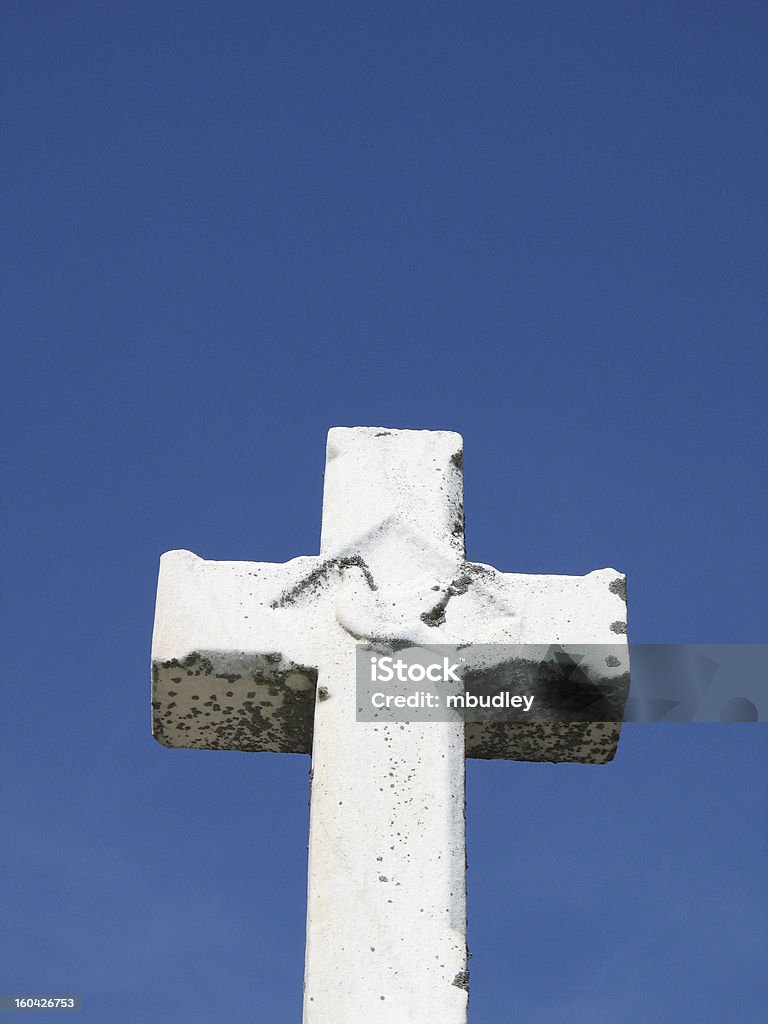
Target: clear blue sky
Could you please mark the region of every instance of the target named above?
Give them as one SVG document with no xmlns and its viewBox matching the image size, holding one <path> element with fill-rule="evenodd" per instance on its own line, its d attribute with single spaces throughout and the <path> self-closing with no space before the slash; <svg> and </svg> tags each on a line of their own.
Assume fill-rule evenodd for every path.
<svg viewBox="0 0 768 1024">
<path fill-rule="evenodd" d="M 1 10 L 4 270 L 2 631 L 3 644 L 0 992 L 81 993 L 84 1024 L 299 1022 L 303 958 L 308 758 L 165 750 L 150 738 L 149 653 L 158 555 L 183 546 L 207 558 L 281 560 L 318 551 L 325 432 L 332 424 L 448 428 L 464 433 L 468 555 L 507 571 L 581 573 L 610 564 L 628 573 L 633 641 L 750 642 L 766 641 L 766 167 L 766 5 L 757 2 L 259 3 L 4 2 Z M 757 1022 L 765 1008 L 768 733 L 763 725 L 626 726 L 616 762 L 606 767 L 468 764 L 469 896 L 472 1024 L 619 1024 Z"/>
</svg>

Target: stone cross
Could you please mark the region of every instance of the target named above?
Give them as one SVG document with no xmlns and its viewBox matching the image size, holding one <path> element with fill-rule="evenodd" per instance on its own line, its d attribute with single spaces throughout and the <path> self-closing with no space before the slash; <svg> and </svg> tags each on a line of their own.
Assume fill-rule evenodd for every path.
<svg viewBox="0 0 768 1024">
<path fill-rule="evenodd" d="M 620 725 L 607 723 L 466 725 L 460 721 L 387 724 L 356 721 L 355 655 L 357 643 L 384 638 L 413 644 L 540 643 L 615 643 L 625 632 L 624 578 L 611 568 L 580 576 L 511 575 L 464 559 L 462 440 L 456 432 L 334 427 L 328 434 L 320 556 L 299 557 L 282 564 L 206 561 L 187 551 L 170 551 L 161 558 L 153 648 L 153 732 L 168 747 L 312 753 L 304 1013 L 304 1024 L 465 1024 L 468 984 L 466 937 L 464 791 L 465 757 L 604 763 L 614 757 Z"/>
</svg>

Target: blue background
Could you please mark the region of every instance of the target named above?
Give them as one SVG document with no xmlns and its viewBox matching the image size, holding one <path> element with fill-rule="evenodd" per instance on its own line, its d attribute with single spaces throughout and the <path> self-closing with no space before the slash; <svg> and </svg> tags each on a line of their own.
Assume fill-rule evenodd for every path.
<svg viewBox="0 0 768 1024">
<path fill-rule="evenodd" d="M 506 571 L 580 573 L 609 564 L 629 574 L 631 640 L 643 642 L 757 642 L 766 640 L 766 5 L 746 0 L 679 2 L 98 3 L 7 0 L 2 7 L 4 299 L 2 627 L 3 631 L 1 992 L 83 995 L 82 1022 L 298 1022 L 301 1008 L 309 760 L 305 757 L 164 750 L 150 738 L 148 668 L 158 554 L 184 546 L 207 558 L 280 561 L 318 551 L 325 431 L 332 425 L 450 428 L 464 433 L 468 556 Z M 616 762 L 606 767 L 468 763 L 468 821 L 472 1022 L 543 1024 L 758 1021 L 766 1004 L 766 733 L 764 725 L 636 725 L 626 726 Z"/>
</svg>

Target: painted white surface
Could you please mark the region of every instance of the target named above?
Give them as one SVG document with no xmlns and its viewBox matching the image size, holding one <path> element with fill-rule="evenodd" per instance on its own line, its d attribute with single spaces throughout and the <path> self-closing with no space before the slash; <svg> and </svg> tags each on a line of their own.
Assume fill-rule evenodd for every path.
<svg viewBox="0 0 768 1024">
<path fill-rule="evenodd" d="M 450 574 L 463 559 L 463 537 L 451 535 L 452 521 L 461 504 L 461 472 L 449 460 L 462 446 L 455 433 L 399 432 L 377 437 L 379 430 L 331 430 L 328 440 L 321 549 L 323 558 L 361 555 L 377 588 L 373 591 L 360 567 L 345 571 L 335 595 L 335 646 L 328 666 L 322 666 L 319 683 L 327 687 L 329 698 L 316 704 L 313 756 L 304 1017 L 306 1024 L 342 1024 L 438 1021 L 459 1024 L 466 1020 L 466 922 L 464 864 L 464 740 L 462 723 L 382 724 L 356 722 L 354 643 L 358 637 L 412 634 L 427 629 L 418 619 L 431 585 Z"/>
</svg>

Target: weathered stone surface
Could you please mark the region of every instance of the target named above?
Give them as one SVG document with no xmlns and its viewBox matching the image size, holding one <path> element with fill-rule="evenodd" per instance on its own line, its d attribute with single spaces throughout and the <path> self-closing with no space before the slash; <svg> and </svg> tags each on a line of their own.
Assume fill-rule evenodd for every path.
<svg viewBox="0 0 768 1024">
<path fill-rule="evenodd" d="M 465 1024 L 467 989 L 464 866 L 464 756 L 603 763 L 613 757 L 620 727 L 607 723 L 467 725 L 458 722 L 381 724 L 355 721 L 355 645 L 359 640 L 427 644 L 616 644 L 626 627 L 622 575 L 609 568 L 581 577 L 512 575 L 464 559 L 461 439 L 457 433 L 340 427 L 328 433 L 321 553 L 283 563 L 208 562 L 186 551 L 168 552 L 161 561 L 153 651 L 153 717 L 155 737 L 168 746 L 313 752 L 304 1024 L 378 1024 L 432 1020 L 447 1024 Z"/>
</svg>

